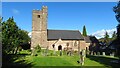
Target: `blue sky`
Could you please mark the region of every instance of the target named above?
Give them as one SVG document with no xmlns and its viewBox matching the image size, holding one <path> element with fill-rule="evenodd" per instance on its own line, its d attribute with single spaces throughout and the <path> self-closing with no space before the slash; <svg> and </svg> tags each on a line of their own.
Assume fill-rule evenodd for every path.
<svg viewBox="0 0 120 68">
<path fill-rule="evenodd" d="M 43 3 L 39 2 L 3 2 L 2 5 L 2 15 L 4 19 L 5 20 L 9 19 L 8 18 L 13 16 L 15 21 L 20 28 L 29 31 L 27 32 L 31 32 L 32 30 L 32 10 L 35 9 L 41 9 L 42 5 L 48 6 L 48 29 L 52 29 L 73 30 L 80 30 L 81 34 L 84 25 L 86 26 L 87 32 L 90 35 L 94 35 L 98 37 L 104 35 L 105 30 L 109 32 L 110 35 L 114 30 L 115 32 L 116 25 L 117 27 L 118 22 L 116 21 L 115 14 L 112 9 L 116 4 L 116 2 L 41 2 Z"/>
</svg>

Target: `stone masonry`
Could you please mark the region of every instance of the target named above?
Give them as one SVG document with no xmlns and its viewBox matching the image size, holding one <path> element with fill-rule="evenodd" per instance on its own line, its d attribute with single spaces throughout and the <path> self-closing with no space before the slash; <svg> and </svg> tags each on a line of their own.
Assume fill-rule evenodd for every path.
<svg viewBox="0 0 120 68">
<path fill-rule="evenodd" d="M 32 33 L 31 44 L 31 48 L 33 48 L 37 45 L 39 44 L 41 47 L 46 47 L 47 45 L 47 17 L 48 15 L 47 10 L 47 6 L 43 6 L 42 9 L 43 10 L 33 10 L 32 15 Z"/>
</svg>

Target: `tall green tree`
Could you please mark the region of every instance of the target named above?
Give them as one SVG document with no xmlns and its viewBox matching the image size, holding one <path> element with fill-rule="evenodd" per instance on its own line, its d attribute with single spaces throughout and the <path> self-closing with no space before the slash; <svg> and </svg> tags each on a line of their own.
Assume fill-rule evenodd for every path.
<svg viewBox="0 0 120 68">
<path fill-rule="evenodd" d="M 114 31 L 112 35 L 112 40 L 115 40 L 117 37 L 116 31 Z"/>
<path fill-rule="evenodd" d="M 12 54 L 14 52 L 15 48 L 18 44 L 18 32 L 19 28 L 18 27 L 14 21 L 14 19 L 13 18 L 9 18 L 8 20 L 2 23 L 2 48 L 3 52 L 8 53 L 10 53 L 12 50 Z"/>
<path fill-rule="evenodd" d="M 120 1 L 119 1 L 116 6 L 113 7 L 113 11 L 115 12 L 115 16 L 118 22 L 119 22 L 117 28 L 117 39 L 116 39 L 118 43 L 117 46 L 118 44 L 117 49 L 117 53 L 120 61 Z"/>
<path fill-rule="evenodd" d="M 119 1 L 116 6 L 113 7 L 113 11 L 115 12 L 115 16 L 116 18 L 119 23 L 117 27 L 117 38 L 120 39 L 120 1 Z"/>
<path fill-rule="evenodd" d="M 6 21 L 2 22 L 2 48 L 3 52 L 9 54 L 7 53 L 12 54 L 16 54 L 19 46 L 21 43 L 28 42 L 30 40 L 27 32 L 23 30 L 19 29 L 20 28 L 16 25 L 16 21 L 15 23 L 13 18 L 14 17 L 10 18 Z"/>
<path fill-rule="evenodd" d="M 83 36 L 87 36 L 87 33 L 85 25 L 83 27 Z"/>
<path fill-rule="evenodd" d="M 104 37 L 104 41 L 107 45 L 109 42 L 109 36 L 107 31 L 106 30 Z"/>
</svg>

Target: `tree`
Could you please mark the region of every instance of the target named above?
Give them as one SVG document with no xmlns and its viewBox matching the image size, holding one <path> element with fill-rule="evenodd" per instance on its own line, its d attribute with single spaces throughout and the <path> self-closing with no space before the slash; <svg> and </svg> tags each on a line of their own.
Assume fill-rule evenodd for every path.
<svg viewBox="0 0 120 68">
<path fill-rule="evenodd" d="M 0 45 L 2 45 L 2 17 L 0 17 Z"/>
<path fill-rule="evenodd" d="M 30 41 L 30 37 L 28 36 L 28 32 L 24 30 L 20 30 L 18 31 L 19 35 L 19 39 L 21 43 L 25 43 Z"/>
<path fill-rule="evenodd" d="M 13 17 L 11 18 L 10 18 L 6 21 L 2 23 L 2 48 L 3 52 L 8 53 L 10 53 L 12 50 L 12 54 L 14 52 L 15 48 L 18 44 L 18 37 L 17 39 L 18 35 L 18 32 L 19 28 L 18 27 L 14 21 Z"/>
<path fill-rule="evenodd" d="M 113 7 L 113 11 L 115 12 L 115 16 L 117 20 L 119 23 L 117 27 L 117 38 L 120 39 L 120 0 L 117 5 Z"/>
<path fill-rule="evenodd" d="M 112 40 L 115 40 L 117 37 L 116 31 L 114 31 L 112 35 Z"/>
<path fill-rule="evenodd" d="M 19 46 L 21 43 L 28 42 L 30 40 L 27 32 L 23 30 L 19 29 L 20 28 L 16 25 L 16 21 L 15 23 L 13 18 L 14 17 L 10 18 L 6 21 L 2 22 L 2 49 L 4 53 L 11 54 L 16 54 Z"/>
<path fill-rule="evenodd" d="M 107 45 L 109 42 L 109 36 L 107 31 L 106 30 L 104 38 L 104 41 Z"/>
<path fill-rule="evenodd" d="M 86 28 L 84 24 L 83 29 L 83 36 L 87 36 Z"/>
<path fill-rule="evenodd" d="M 117 49 L 118 50 L 117 53 L 120 61 L 120 0 L 117 5 L 113 7 L 113 11 L 115 12 L 115 16 L 117 20 L 119 23 L 117 27 L 117 39 L 116 39 L 118 43 L 117 46 L 118 44 Z"/>
</svg>

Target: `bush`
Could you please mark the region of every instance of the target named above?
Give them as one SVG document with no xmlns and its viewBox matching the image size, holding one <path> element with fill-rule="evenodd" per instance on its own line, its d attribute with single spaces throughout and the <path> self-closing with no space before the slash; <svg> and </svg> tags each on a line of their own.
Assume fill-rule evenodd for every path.
<svg viewBox="0 0 120 68">
<path fill-rule="evenodd" d="M 37 53 L 41 52 L 41 48 L 40 45 L 37 45 L 32 51 L 31 55 L 35 56 L 39 56 L 38 55 Z M 30 51 L 31 51 L 31 50 L 30 49 Z"/>
<path fill-rule="evenodd" d="M 76 51 L 75 49 L 74 53 L 78 53 L 77 49 Z"/>
<path fill-rule="evenodd" d="M 29 52 L 32 52 L 32 50 L 30 49 L 26 50 Z"/>
<path fill-rule="evenodd" d="M 41 48 L 40 45 L 37 45 L 35 48 L 36 52 L 41 52 Z"/>
</svg>

